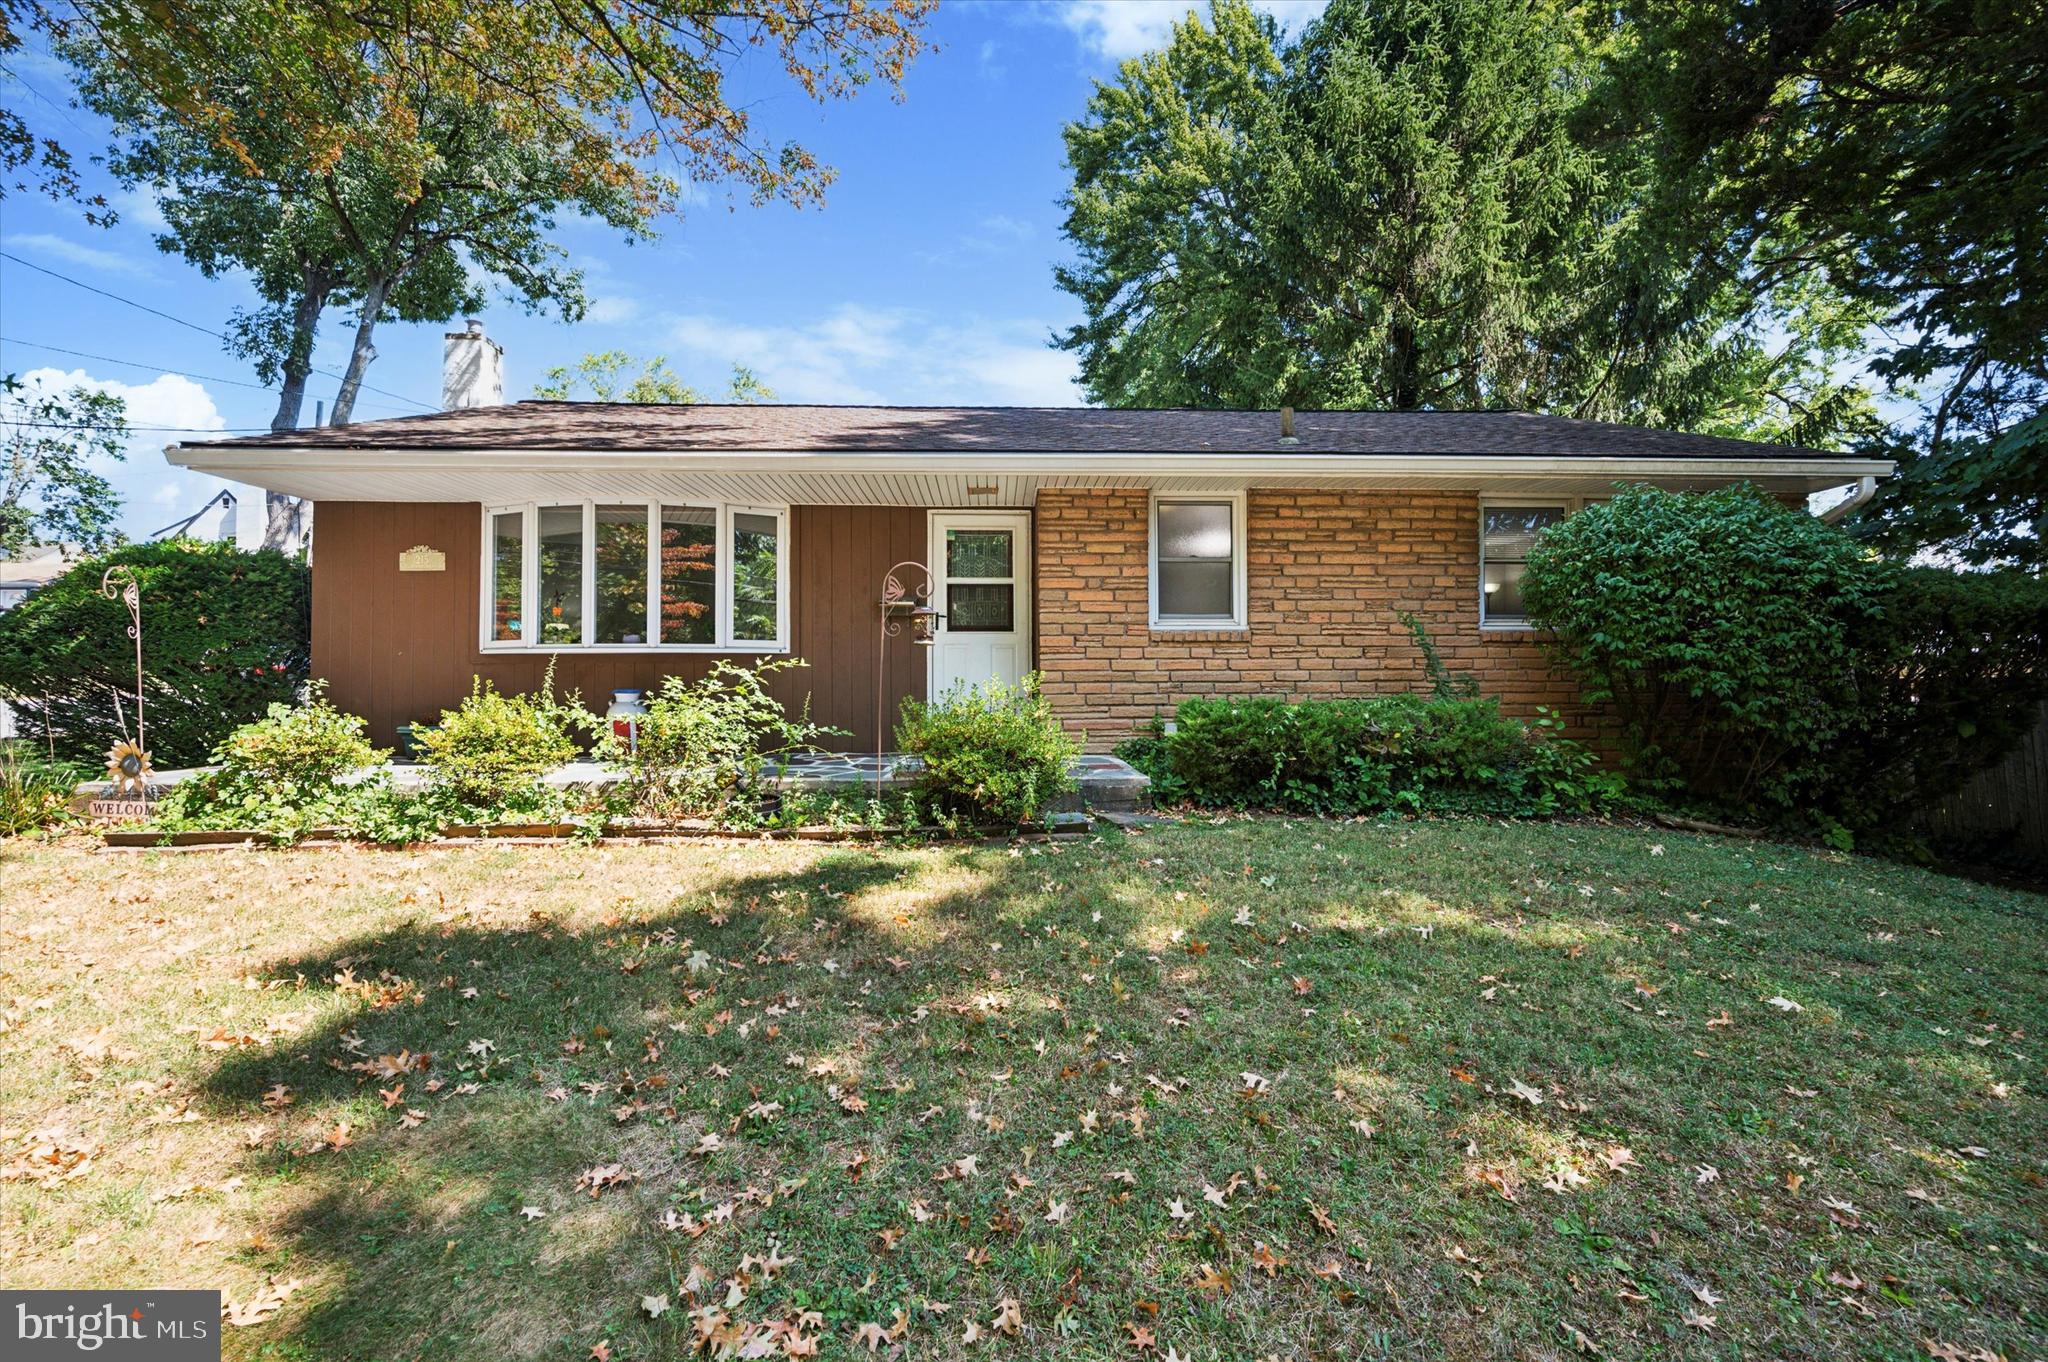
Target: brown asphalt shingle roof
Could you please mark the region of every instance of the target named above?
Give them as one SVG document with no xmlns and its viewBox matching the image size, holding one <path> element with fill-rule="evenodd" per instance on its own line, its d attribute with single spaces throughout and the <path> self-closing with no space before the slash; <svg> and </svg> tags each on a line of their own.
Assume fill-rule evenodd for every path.
<svg viewBox="0 0 2048 1362">
<path fill-rule="evenodd" d="M 1299 411 L 1294 444 L 1281 444 L 1277 412 L 1161 409 L 752 405 L 646 405 L 538 400 L 223 441 L 229 447 L 284 447 L 309 449 L 849 452 L 1101 453 L 1180 452 L 1744 458 L 1830 457 L 1821 451 L 1513 411 L 1442 412 Z"/>
</svg>

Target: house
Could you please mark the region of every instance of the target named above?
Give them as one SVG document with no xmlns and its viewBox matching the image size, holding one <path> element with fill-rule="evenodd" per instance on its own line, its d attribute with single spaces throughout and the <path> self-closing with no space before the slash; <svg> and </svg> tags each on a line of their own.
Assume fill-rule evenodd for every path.
<svg viewBox="0 0 2048 1362">
<path fill-rule="evenodd" d="M 194 513 L 151 533 L 149 539 L 156 540 L 183 538 L 212 543 L 238 541 L 239 500 L 232 490 L 221 489 Z"/>
<path fill-rule="evenodd" d="M 1746 480 L 1792 500 L 1850 485 L 1866 493 L 1892 466 L 1881 460 L 1515 412 L 1230 411 L 495 402 L 497 350 L 476 327 L 449 336 L 445 412 L 170 448 L 175 464 L 316 500 L 323 539 L 313 570 L 313 667 L 338 705 L 368 717 L 377 740 L 459 701 L 479 675 L 506 689 L 532 689 L 554 656 L 557 683 L 603 705 L 608 691 L 703 674 L 716 658 L 800 657 L 810 665 L 777 678 L 777 692 L 869 749 L 904 698 L 1037 669 L 1054 709 L 1101 751 L 1188 695 L 1348 695 L 1416 687 L 1421 661 L 1397 612 L 1419 615 L 1451 669 L 1470 673 L 1516 713 L 1573 701 L 1573 687 L 1548 666 L 1520 609 L 1521 564 L 1538 530 L 1625 482 L 1700 489 Z M 916 588 L 921 569 L 930 565 L 937 619 L 929 648 L 906 627 L 887 637 L 882 599 L 889 571 Z"/>
</svg>

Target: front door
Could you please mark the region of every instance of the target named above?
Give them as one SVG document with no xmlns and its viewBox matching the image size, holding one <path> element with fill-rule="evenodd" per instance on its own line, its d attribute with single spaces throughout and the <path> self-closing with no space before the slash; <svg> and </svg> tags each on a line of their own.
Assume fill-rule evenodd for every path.
<svg viewBox="0 0 2048 1362">
<path fill-rule="evenodd" d="M 933 604 L 941 613 L 931 652 L 930 695 L 935 699 L 960 686 L 973 686 L 994 677 L 1014 687 L 1031 668 L 1030 613 L 1029 514 L 1016 512 L 935 511 L 930 514 L 930 562 L 936 581 Z"/>
</svg>

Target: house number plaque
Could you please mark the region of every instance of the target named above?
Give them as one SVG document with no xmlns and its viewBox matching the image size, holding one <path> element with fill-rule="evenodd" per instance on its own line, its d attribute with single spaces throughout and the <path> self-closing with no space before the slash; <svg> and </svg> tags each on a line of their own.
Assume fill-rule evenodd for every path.
<svg viewBox="0 0 2048 1362">
<path fill-rule="evenodd" d="M 399 556 L 399 571 L 404 572 L 440 572 L 445 570 L 446 565 L 444 552 L 424 545 L 418 545 L 401 552 Z"/>
</svg>

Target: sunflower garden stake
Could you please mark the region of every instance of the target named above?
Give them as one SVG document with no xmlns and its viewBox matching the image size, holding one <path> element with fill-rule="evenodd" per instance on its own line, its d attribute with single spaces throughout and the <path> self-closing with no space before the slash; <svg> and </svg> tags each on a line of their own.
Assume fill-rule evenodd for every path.
<svg viewBox="0 0 2048 1362">
<path fill-rule="evenodd" d="M 107 569 L 103 576 L 101 591 L 106 598 L 121 600 L 131 617 L 126 633 L 134 641 L 136 662 L 136 724 L 134 740 L 117 742 L 108 753 L 108 775 L 114 798 L 146 799 L 148 782 L 152 773 L 145 732 L 143 650 L 139 584 L 131 566 L 117 564 Z"/>
</svg>

